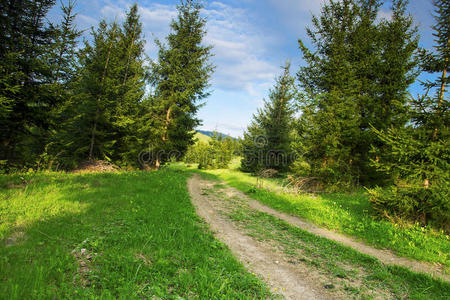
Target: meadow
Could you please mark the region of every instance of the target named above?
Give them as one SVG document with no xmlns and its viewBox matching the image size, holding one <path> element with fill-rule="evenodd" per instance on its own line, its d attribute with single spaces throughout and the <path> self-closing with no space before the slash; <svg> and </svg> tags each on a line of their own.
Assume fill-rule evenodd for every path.
<svg viewBox="0 0 450 300">
<path fill-rule="evenodd" d="M 247 272 L 233 256 L 226 246 L 214 238 L 205 225 L 196 215 L 186 188 L 186 180 L 191 173 L 175 170 L 152 172 L 96 173 L 91 174 L 35 173 L 0 176 L 0 299 L 93 298 L 110 299 L 162 297 L 166 299 L 197 298 L 267 298 L 270 292 L 257 277 Z"/>
</svg>

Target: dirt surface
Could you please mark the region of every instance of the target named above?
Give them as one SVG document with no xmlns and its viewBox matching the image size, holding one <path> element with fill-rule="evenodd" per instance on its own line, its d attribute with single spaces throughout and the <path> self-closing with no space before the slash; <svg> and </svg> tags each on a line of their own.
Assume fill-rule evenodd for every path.
<svg viewBox="0 0 450 300">
<path fill-rule="evenodd" d="M 73 170 L 73 173 L 98 172 L 117 172 L 120 168 L 107 161 L 99 160 L 89 160 L 80 164 L 80 165 L 77 169 Z"/>
<path fill-rule="evenodd" d="M 275 293 L 283 296 L 287 299 L 333 299 L 337 296 L 327 293 L 309 270 L 300 268 L 296 265 L 289 263 L 288 258 L 281 253 L 276 251 L 270 245 L 252 238 L 243 233 L 228 219 L 220 214 L 223 208 L 219 201 L 212 200 L 210 195 L 204 194 L 204 187 L 212 186 L 213 183 L 201 180 L 200 175 L 194 175 L 188 182 L 188 188 L 198 215 L 204 219 L 215 233 L 215 236 L 229 247 L 233 253 L 250 271 L 256 274 L 271 287 L 271 291 Z"/>
<path fill-rule="evenodd" d="M 374 257 L 381 261 L 382 263 L 396 265 L 408 268 L 412 271 L 420 273 L 426 273 L 449 282 L 450 282 L 450 276 L 444 273 L 443 269 L 440 267 L 429 263 L 411 260 L 407 258 L 397 256 L 389 250 L 377 249 L 355 240 L 347 236 L 328 230 L 318 227 L 299 218 L 276 210 L 264 205 L 257 201 L 250 198 L 242 192 L 228 187 L 227 189 L 227 193 L 229 197 L 237 196 L 247 200 L 249 206 L 264 213 L 270 214 L 292 225 L 314 234 L 340 243 L 346 246 L 348 246 L 360 252 Z"/>
</svg>

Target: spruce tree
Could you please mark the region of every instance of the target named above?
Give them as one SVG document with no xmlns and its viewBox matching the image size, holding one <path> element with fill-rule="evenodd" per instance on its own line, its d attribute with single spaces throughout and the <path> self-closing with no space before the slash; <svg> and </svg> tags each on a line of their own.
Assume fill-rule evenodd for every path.
<svg viewBox="0 0 450 300">
<path fill-rule="evenodd" d="M 37 164 L 37 168 L 45 167 L 51 169 L 53 168 L 53 163 L 59 160 L 59 156 L 63 153 L 63 148 L 66 133 L 63 126 L 69 116 L 66 109 L 70 102 L 74 94 L 74 84 L 77 78 L 77 44 L 82 32 L 76 28 L 75 20 L 77 15 L 74 11 L 75 5 L 75 1 L 69 1 L 67 5 L 61 2 L 62 22 L 54 27 L 52 24 L 53 38 L 52 45 L 48 60 L 52 75 L 51 86 L 53 93 L 59 104 L 51 110 L 52 131 L 42 133 L 39 141 L 45 146 Z"/>
<path fill-rule="evenodd" d="M 180 158 L 185 154 L 189 145 L 193 144 L 194 128 L 200 124 L 200 120 L 195 117 L 203 99 L 209 95 L 208 87 L 209 80 L 214 68 L 209 62 L 211 55 L 211 46 L 203 46 L 203 40 L 206 33 L 205 29 L 206 21 L 200 14 L 202 6 L 197 0 L 186 0 L 177 6 L 178 16 L 171 24 L 172 31 L 167 38 L 167 46 L 157 41 L 159 48 L 158 61 L 152 65 L 154 92 L 151 102 L 152 107 L 151 118 L 158 118 L 153 122 L 162 125 L 157 131 L 157 136 L 143 142 L 152 146 L 158 151 L 177 152 Z M 154 163 L 157 167 L 164 162 L 165 157 L 157 157 Z"/>
<path fill-rule="evenodd" d="M 410 123 L 404 128 L 398 128 L 392 127 L 386 130 L 374 130 L 378 136 L 385 144 L 385 153 L 373 160 L 373 165 L 382 171 L 392 176 L 394 184 L 387 188 L 377 188 L 369 190 L 370 197 L 374 210 L 384 217 L 405 219 L 423 225 L 429 225 L 441 230 L 450 231 L 450 204 L 448 200 L 450 196 L 450 158 L 449 101 L 445 94 L 448 82 L 448 61 L 450 50 L 449 38 L 450 34 L 450 5 L 448 1 L 434 1 L 436 23 L 433 27 L 435 39 L 435 52 L 420 50 L 421 67 L 423 71 L 438 75 L 436 81 L 423 83 L 425 90 L 424 94 L 410 99 Z M 379 155 L 379 149 L 373 150 Z"/>
<path fill-rule="evenodd" d="M 30 164 L 35 157 L 35 153 L 43 149 L 32 149 L 30 145 L 35 144 L 42 130 L 48 130 L 51 124 L 49 113 L 58 102 L 51 90 L 52 75 L 48 61 L 48 53 L 51 52 L 52 36 L 53 32 L 45 17 L 54 4 L 54 0 L 35 1 L 31 0 L 18 1 L 9 0 L 0 2 L 0 38 L 1 42 L 0 51 L 0 116 L 0 160 L 7 161 L 7 165 L 14 165 L 19 168 L 26 163 Z"/>
<path fill-rule="evenodd" d="M 420 97 L 412 103 L 415 108 L 413 118 L 416 124 L 429 131 L 434 141 L 438 140 L 441 134 L 445 134 L 445 127 L 448 128 L 449 120 L 448 110 L 449 108 L 449 101 L 446 95 L 446 88 L 449 81 L 448 70 L 449 66 L 450 48 L 450 2 L 442 0 L 434 0 L 435 11 L 434 18 L 436 23 L 432 26 L 435 45 L 433 51 L 421 49 L 419 57 L 422 61 L 421 67 L 423 71 L 438 76 L 434 82 L 429 81 L 422 83 L 426 91 L 425 97 Z M 435 92 L 435 96 L 429 96 L 429 92 Z"/>
<path fill-rule="evenodd" d="M 275 87 L 270 91 L 269 98 L 264 104 L 264 108 L 259 110 L 254 116 L 251 124 L 244 135 L 242 169 L 245 171 L 255 172 L 264 169 L 274 169 L 285 172 L 292 161 L 291 145 L 292 139 L 292 118 L 294 111 L 292 102 L 295 97 L 295 91 L 294 79 L 290 74 L 290 63 L 287 63 L 283 68 L 283 73 L 276 81 Z"/>
<path fill-rule="evenodd" d="M 117 99 L 117 88 L 122 81 L 119 75 L 120 65 L 118 46 L 119 28 L 116 22 L 109 25 L 105 21 L 101 21 L 97 29 L 92 29 L 92 44 L 86 41 L 84 47 L 79 53 L 79 60 L 78 77 L 74 87 L 74 95 L 66 109 L 65 114 L 70 115 L 64 127 L 66 132 L 65 147 L 65 156 L 68 161 L 72 161 L 72 166 L 81 160 L 104 159 L 110 159 L 115 144 L 113 126 L 111 117 L 114 113 L 115 103 Z"/>
<path fill-rule="evenodd" d="M 313 17 L 313 29 L 307 29 L 308 35 L 314 46 L 314 50 L 308 49 L 303 42 L 299 41 L 301 50 L 307 64 L 299 69 L 298 76 L 300 85 L 304 92 L 301 101 L 302 115 L 297 126 L 300 140 L 299 152 L 305 163 L 309 164 L 310 176 L 316 176 L 329 183 L 343 182 L 352 184 L 357 183 L 371 184 L 379 175 L 370 163 L 369 151 L 374 144 L 381 147 L 382 143 L 371 129 L 371 125 L 382 128 L 393 126 L 402 126 L 407 120 L 406 111 L 407 89 L 415 78 L 413 54 L 417 46 L 417 40 L 411 18 L 405 14 L 406 1 L 394 1 L 392 20 L 377 21 L 380 4 L 379 0 L 351 0 L 330 1 L 325 4 L 319 17 Z"/>
<path fill-rule="evenodd" d="M 141 122 L 141 118 L 145 111 L 143 99 L 145 91 L 145 84 L 148 76 L 145 64 L 144 43 L 140 18 L 136 3 L 128 11 L 124 22 L 121 27 L 115 22 L 109 24 L 105 21 L 101 22 L 96 30 L 92 30 L 92 43 L 86 42 L 84 48 L 79 51 L 79 64 L 77 80 L 74 86 L 74 95 L 62 114 L 70 116 L 62 131 L 65 166 L 72 167 L 84 160 L 109 160 L 120 165 L 132 165 L 137 164 L 139 150 L 141 146 L 139 134 L 145 126 Z"/>
<path fill-rule="evenodd" d="M 386 130 L 377 130 L 378 137 L 385 142 L 388 149 L 387 154 L 374 161 L 374 165 L 385 172 L 392 174 L 396 183 L 402 180 L 420 185 L 426 188 L 438 185 L 447 187 L 450 180 L 448 170 L 450 164 L 449 139 L 450 135 L 449 128 L 450 120 L 448 111 L 449 105 L 448 97 L 445 96 L 448 80 L 447 70 L 450 51 L 449 39 L 450 35 L 450 4 L 446 1 L 434 1 L 436 23 L 433 27 L 435 39 L 435 53 L 421 49 L 419 57 L 422 61 L 421 66 L 423 71 L 438 75 L 435 82 L 424 82 L 425 94 L 410 99 L 410 125 L 405 128 L 390 128 Z"/>
<path fill-rule="evenodd" d="M 145 43 L 142 31 L 142 24 L 140 21 L 137 4 L 133 4 L 128 13 L 119 36 L 119 57 L 121 68 L 119 71 L 119 88 L 114 110 L 112 115 L 116 142 L 114 148 L 113 159 L 118 160 L 125 164 L 135 164 L 140 146 L 138 128 L 143 125 L 139 123 L 139 116 L 143 111 L 142 102 L 145 91 L 145 85 L 148 78 L 148 71 L 145 65 L 146 59 L 144 52 L 144 47 Z"/>
</svg>

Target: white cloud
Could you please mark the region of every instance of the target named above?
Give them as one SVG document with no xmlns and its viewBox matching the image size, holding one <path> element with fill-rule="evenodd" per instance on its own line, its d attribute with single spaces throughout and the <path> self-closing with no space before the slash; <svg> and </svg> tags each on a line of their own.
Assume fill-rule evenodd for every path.
<svg viewBox="0 0 450 300">
<path fill-rule="evenodd" d="M 322 6 L 327 0 L 270 0 L 270 4 L 280 13 L 281 13 L 283 17 L 281 21 L 291 30 L 294 32 L 298 32 L 303 33 L 305 26 L 311 23 L 311 14 L 315 15 L 319 14 Z"/>
<path fill-rule="evenodd" d="M 391 20 L 393 15 L 393 11 L 388 9 L 380 9 L 377 16 L 377 21 L 380 22 L 382 20 Z"/>
<path fill-rule="evenodd" d="M 279 71 L 279 62 L 273 63 L 270 58 L 270 50 L 273 40 L 260 28 L 256 28 L 248 18 L 248 13 L 246 9 L 233 7 L 222 2 L 215 1 L 208 4 L 201 12 L 207 19 L 205 45 L 212 45 L 214 54 L 212 61 L 216 67 L 212 80 L 213 89 L 229 90 L 246 92 L 253 98 L 262 98 L 266 92 L 262 88 L 268 86 Z M 171 20 L 177 16 L 176 6 L 156 3 L 146 3 L 142 1 L 139 5 L 139 11 L 143 25 L 143 30 L 146 40 L 146 53 L 154 60 L 157 56 L 157 49 L 154 42 L 155 37 L 164 42 L 164 38 L 169 34 Z M 98 14 L 110 21 L 116 20 L 122 22 L 129 7 L 134 3 L 130 0 L 92 0 Z M 93 12 L 87 12 L 79 16 L 80 27 L 86 28 L 98 24 L 93 17 Z"/>
<path fill-rule="evenodd" d="M 213 2 L 202 11 L 207 18 L 207 30 L 206 43 L 214 46 L 213 51 L 215 55 L 213 60 L 217 67 L 213 79 L 213 85 L 217 88 L 225 90 L 244 90 L 254 97 L 262 97 L 263 94 L 260 88 L 261 84 L 266 84 L 273 81 L 274 76 L 278 71 L 278 66 L 274 65 L 268 58 L 270 46 L 269 39 L 265 39 L 264 33 L 259 29 L 254 27 L 248 19 L 246 10 L 239 8 L 235 8 L 220 2 Z"/>
</svg>

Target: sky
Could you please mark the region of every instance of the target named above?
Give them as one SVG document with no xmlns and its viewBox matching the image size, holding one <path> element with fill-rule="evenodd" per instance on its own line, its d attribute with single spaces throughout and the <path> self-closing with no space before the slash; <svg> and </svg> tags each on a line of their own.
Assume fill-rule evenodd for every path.
<svg viewBox="0 0 450 300">
<path fill-rule="evenodd" d="M 303 63 L 298 45 L 298 39 L 302 39 L 309 46 L 305 28 L 311 24 L 311 16 L 319 14 L 324 0 L 203 0 L 204 8 L 201 13 L 207 20 L 204 44 L 213 46 L 211 62 L 217 67 L 211 79 L 210 95 L 200 109 L 198 116 L 204 123 L 197 129 L 214 130 L 236 137 L 241 136 L 251 120 L 252 116 L 263 103 L 286 61 L 291 61 L 291 71 L 294 76 Z M 117 0 L 76 0 L 76 10 L 78 14 L 76 21 L 78 29 L 84 30 L 97 25 L 101 19 L 123 21 L 126 9 L 135 2 L 138 3 L 146 41 L 146 51 L 150 59 L 157 59 L 157 49 L 154 42 L 155 38 L 163 41 L 170 31 L 170 22 L 177 15 L 176 8 L 177 0 Z M 430 27 L 433 23 L 432 13 L 433 11 L 432 0 L 411 0 L 408 9 L 419 29 L 421 47 L 431 48 L 433 39 Z M 380 12 L 380 16 L 389 18 L 391 0 L 386 0 Z M 55 7 L 50 14 L 50 19 L 56 22 L 60 14 L 59 8 Z M 415 84 L 410 90 L 413 95 L 420 92 L 419 84 Z M 69 0 L 62 0 L 65 4 Z"/>
</svg>

